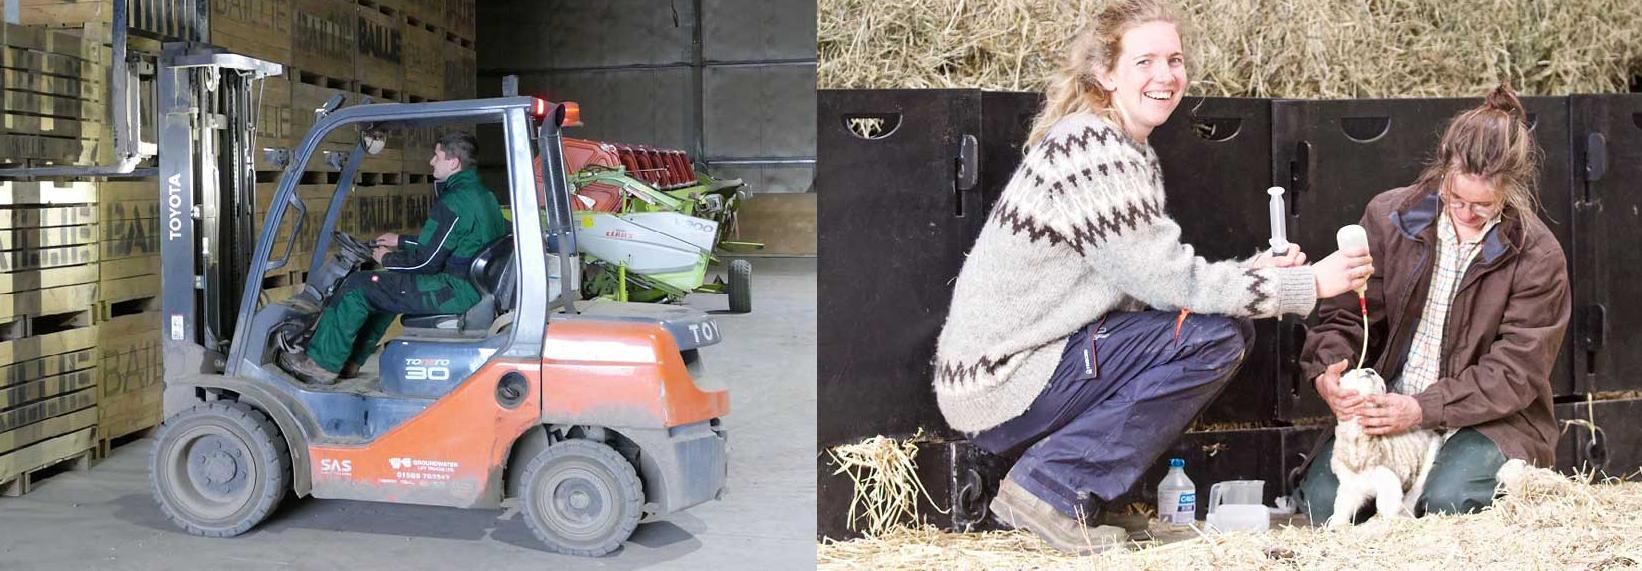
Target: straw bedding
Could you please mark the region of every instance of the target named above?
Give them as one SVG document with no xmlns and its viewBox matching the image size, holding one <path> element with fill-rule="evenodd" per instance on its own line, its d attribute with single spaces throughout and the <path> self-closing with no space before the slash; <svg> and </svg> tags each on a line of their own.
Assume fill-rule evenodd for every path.
<svg viewBox="0 0 1642 571">
<path fill-rule="evenodd" d="M 1299 98 L 1439 97 L 1480 95 L 1503 79 L 1526 95 L 1625 92 L 1642 70 L 1642 11 L 1635 0 L 1181 0 L 1176 4 L 1186 16 L 1190 95 Z M 1105 0 L 819 0 L 818 5 L 818 84 L 823 88 L 973 88 L 1038 91 L 1061 61 L 1064 45 Z"/>
<path fill-rule="evenodd" d="M 1266 534 L 1203 535 L 1194 539 L 1159 545 L 1147 543 L 1087 558 L 1065 556 L 1025 532 L 947 533 L 931 527 L 908 527 L 905 522 L 920 521 L 916 507 L 922 491 L 913 459 L 922 436 L 903 441 L 879 437 L 829 450 L 833 464 L 853 481 L 857 491 L 850 517 L 865 538 L 841 542 L 825 541 L 818 549 L 822 569 L 1234 569 L 1257 568 L 1306 569 L 1417 569 L 1442 568 L 1528 569 L 1616 569 L 1642 566 L 1642 483 L 1609 479 L 1598 482 L 1591 475 L 1566 476 L 1513 461 L 1498 473 L 1505 495 L 1481 513 L 1468 515 L 1430 515 L 1420 518 L 1375 518 L 1364 524 L 1340 530 L 1281 526 Z"/>
</svg>

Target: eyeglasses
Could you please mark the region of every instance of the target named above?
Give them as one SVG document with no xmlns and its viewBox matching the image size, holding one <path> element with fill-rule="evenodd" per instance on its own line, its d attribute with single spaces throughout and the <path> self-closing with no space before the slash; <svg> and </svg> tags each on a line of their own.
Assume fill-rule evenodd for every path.
<svg viewBox="0 0 1642 571">
<path fill-rule="evenodd" d="M 1500 201 L 1488 202 L 1470 202 L 1458 199 L 1450 190 L 1445 176 L 1439 196 L 1449 209 L 1456 213 L 1468 209 L 1478 217 L 1490 218 L 1499 213 L 1501 206 Z"/>
<path fill-rule="evenodd" d="M 1440 195 L 1447 207 L 1456 213 L 1468 209 L 1474 214 L 1479 217 L 1486 218 L 1490 218 L 1499 212 L 1500 203 L 1496 202 L 1485 203 L 1477 202 L 1469 202 L 1457 199 L 1451 194 L 1445 191 Z"/>
</svg>

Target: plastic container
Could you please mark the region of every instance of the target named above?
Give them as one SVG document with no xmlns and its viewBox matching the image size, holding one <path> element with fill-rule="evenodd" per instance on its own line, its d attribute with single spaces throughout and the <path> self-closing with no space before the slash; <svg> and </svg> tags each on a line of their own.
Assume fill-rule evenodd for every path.
<svg viewBox="0 0 1642 571">
<path fill-rule="evenodd" d="M 1235 504 L 1260 505 L 1263 503 L 1263 490 L 1265 482 L 1261 480 L 1235 480 L 1216 483 L 1211 486 L 1209 501 L 1207 508 L 1208 512 L 1213 513 L 1218 505 Z"/>
<path fill-rule="evenodd" d="M 1195 495 L 1195 485 L 1184 473 L 1184 460 L 1174 457 L 1170 462 L 1170 469 L 1158 487 L 1158 517 L 1160 525 L 1166 528 L 1187 527 L 1195 521 L 1196 506 Z"/>
<path fill-rule="evenodd" d="M 1222 533 L 1243 532 L 1264 532 L 1269 529 L 1271 516 L 1268 508 L 1262 505 L 1238 504 L 1226 504 L 1220 506 L 1213 512 L 1207 515 L 1205 522 L 1210 531 Z"/>
<path fill-rule="evenodd" d="M 1211 486 L 1207 512 L 1206 523 L 1211 530 L 1224 533 L 1241 531 L 1262 532 L 1269 529 L 1271 516 L 1269 509 L 1263 505 L 1263 490 L 1265 482 L 1260 480 L 1222 481 Z"/>
</svg>

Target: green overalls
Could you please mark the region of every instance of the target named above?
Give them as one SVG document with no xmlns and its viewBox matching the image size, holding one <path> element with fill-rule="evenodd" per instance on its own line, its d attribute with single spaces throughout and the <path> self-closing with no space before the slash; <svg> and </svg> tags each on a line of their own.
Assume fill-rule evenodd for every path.
<svg viewBox="0 0 1642 571">
<path fill-rule="evenodd" d="M 348 277 L 322 316 L 306 351 L 313 362 L 329 371 L 338 373 L 348 359 L 362 365 L 398 314 L 448 314 L 465 312 L 480 300 L 480 295 L 466 275 L 469 267 L 480 249 L 509 232 L 496 197 L 480 183 L 476 170 L 465 169 L 436 184 L 438 197 L 418 237 L 401 237 L 399 249 L 384 256 L 382 271 L 358 272 Z"/>
</svg>

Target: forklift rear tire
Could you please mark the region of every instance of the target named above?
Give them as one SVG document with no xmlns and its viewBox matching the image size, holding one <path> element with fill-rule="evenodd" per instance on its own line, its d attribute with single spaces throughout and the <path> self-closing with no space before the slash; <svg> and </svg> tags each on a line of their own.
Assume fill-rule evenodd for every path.
<svg viewBox="0 0 1642 571">
<path fill-rule="evenodd" d="M 729 265 L 729 278 L 726 290 L 729 297 L 729 310 L 734 313 L 747 313 L 751 311 L 750 277 L 752 272 L 752 265 L 748 260 L 738 259 L 732 261 Z"/>
<path fill-rule="evenodd" d="M 290 487 L 291 463 L 287 444 L 272 421 L 263 413 L 248 405 L 231 401 L 215 401 L 195 406 L 168 419 L 159 430 L 150 460 L 151 483 L 156 500 L 164 513 L 177 525 L 190 534 L 211 537 L 230 537 L 244 533 L 265 519 L 278 505 Z"/>
<path fill-rule="evenodd" d="M 567 440 L 546 447 L 530 463 L 524 472 L 525 494 L 522 502 L 529 527 L 550 551 L 586 557 L 603 556 L 619 548 L 633 533 L 641 516 L 644 497 L 640 481 L 632 463 L 604 443 L 588 440 Z"/>
</svg>

